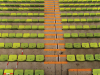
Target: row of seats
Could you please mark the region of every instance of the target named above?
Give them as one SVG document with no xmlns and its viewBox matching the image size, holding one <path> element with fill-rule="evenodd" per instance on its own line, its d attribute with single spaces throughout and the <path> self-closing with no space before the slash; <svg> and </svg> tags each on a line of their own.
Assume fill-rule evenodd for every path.
<svg viewBox="0 0 100 75">
<path fill-rule="evenodd" d="M 36 37 L 40 38 L 44 38 L 45 37 L 44 33 L 37 33 L 39 34 L 35 33 L 0 33 L 0 38 L 38 38 Z"/>
<path fill-rule="evenodd" d="M 100 2 L 100 0 L 59 0 L 59 3 L 91 3 Z"/>
<path fill-rule="evenodd" d="M 19 16 L 17 17 L 21 16 L 25 16 L 38 17 L 44 17 L 44 13 L 0 13 L 0 16 Z"/>
<path fill-rule="evenodd" d="M 44 30 L 46 28 L 42 25 L 38 26 L 36 25 L 0 25 L 0 30 Z"/>
<path fill-rule="evenodd" d="M 44 55 L 35 55 L 37 56 L 33 55 L 18 55 L 18 58 L 17 55 L 1 55 L 0 57 L 0 61 L 38 61 L 36 62 L 44 61 Z"/>
<path fill-rule="evenodd" d="M 96 8 L 98 7 L 91 8 L 87 7 L 89 8 L 82 8 L 78 7 L 80 8 L 60 8 L 60 11 L 100 11 L 100 7 Z"/>
<path fill-rule="evenodd" d="M 60 7 L 99 7 L 100 5 L 100 4 L 96 3 L 95 4 L 91 3 L 90 4 L 84 3 L 86 4 L 59 4 Z"/>
<path fill-rule="evenodd" d="M 76 16 L 78 17 L 79 15 L 80 17 L 85 16 L 100 16 L 100 13 L 61 13 L 61 17 L 67 17 L 65 16 L 69 17 L 73 16 L 77 17 Z"/>
<path fill-rule="evenodd" d="M 36 23 L 44 23 L 44 19 L 0 19 L 0 22 L 4 23 L 8 22 L 9 23 L 23 23 L 27 22 L 28 23 L 33 23 L 31 22 Z"/>
<path fill-rule="evenodd" d="M 2 6 L 5 7 L 44 7 L 44 4 L 8 4 L 2 3 L 1 5 L 0 3 L 1 8 Z"/>
<path fill-rule="evenodd" d="M 4 8 L 0 7 L 0 11 L 44 11 L 44 8 L 21 8 L 21 7 L 19 8 L 15 7 L 17 8 L 9 7 L 11 8 L 3 7 Z"/>
<path fill-rule="evenodd" d="M 38 44 L 34 43 L 0 43 L 0 48 L 6 48 L 4 49 L 12 48 L 16 49 L 17 48 L 25 48 L 28 49 L 26 48 L 33 49 L 44 49 L 44 43 L 36 43 Z"/>
<path fill-rule="evenodd" d="M 83 44 L 79 43 L 72 43 L 74 44 L 70 43 L 65 43 L 65 49 L 69 49 L 78 48 L 76 49 L 80 48 L 78 49 L 83 48 L 88 48 L 86 49 L 91 48 L 100 48 L 100 43 L 81 43 Z"/>
<path fill-rule="evenodd" d="M 44 0 L 0 0 L 0 2 L 4 2 L 11 3 L 44 3 Z"/>
<path fill-rule="evenodd" d="M 67 55 L 67 61 L 96 61 L 94 60 L 99 61 L 100 61 L 100 54 L 95 54 L 95 59 L 93 55 L 94 54 L 85 54 L 87 55 L 80 54 L 75 55 L 77 56 L 73 55 Z M 84 58 L 84 56 L 85 56 L 85 57 Z"/>
<path fill-rule="evenodd" d="M 25 69 L 25 71 L 23 69 L 16 69 L 16 70 L 13 70 L 13 69 L 6 69 L 3 71 L 3 69 L 0 69 L 0 75 L 8 75 L 9 74 L 9 75 L 44 75 L 44 70 L 38 70 L 38 69 L 34 71 L 33 69 Z M 6 74 L 7 73 L 7 74 Z M 10 73 L 10 74 L 9 73 Z"/>
<path fill-rule="evenodd" d="M 85 19 L 87 18 L 80 18 L 82 19 L 77 18 L 73 19 L 73 18 L 69 19 L 62 19 L 61 22 L 64 23 L 70 22 L 68 23 L 77 22 L 75 23 L 80 22 L 90 22 L 88 23 L 93 22 L 100 22 L 100 18 L 92 18 L 94 19 L 90 18 Z"/>
<path fill-rule="evenodd" d="M 64 30 L 86 30 L 91 29 L 91 30 L 93 29 L 98 30 L 96 29 L 100 29 L 100 25 L 82 25 L 84 26 L 80 25 L 73 25 L 67 26 L 69 25 L 63 25 L 62 28 Z"/>
<path fill-rule="evenodd" d="M 63 37 L 66 38 L 88 38 L 86 37 L 91 38 L 95 38 L 93 37 L 97 38 L 100 37 L 100 33 L 85 33 L 87 34 L 83 33 L 78 33 L 80 34 L 76 33 L 70 33 L 72 34 L 68 33 L 64 33 Z"/>
</svg>

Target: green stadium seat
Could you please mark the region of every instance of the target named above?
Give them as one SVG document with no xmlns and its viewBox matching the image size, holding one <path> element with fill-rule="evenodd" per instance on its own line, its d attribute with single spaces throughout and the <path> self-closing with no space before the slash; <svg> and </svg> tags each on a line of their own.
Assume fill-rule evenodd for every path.
<svg viewBox="0 0 100 75">
<path fill-rule="evenodd" d="M 39 23 L 44 23 L 44 19 L 39 19 Z"/>
<path fill-rule="evenodd" d="M 78 13 L 78 16 L 84 16 L 84 14 L 82 13 Z"/>
<path fill-rule="evenodd" d="M 65 43 L 65 47 L 66 49 L 69 48 L 73 48 L 73 47 L 72 43 Z"/>
<path fill-rule="evenodd" d="M 37 13 L 33 13 L 33 14 L 34 17 L 38 17 L 39 14 Z"/>
<path fill-rule="evenodd" d="M 96 13 L 90 13 L 90 16 L 96 16 Z"/>
<path fill-rule="evenodd" d="M 0 33 L 0 39 L 2 34 L 3 33 Z"/>
<path fill-rule="evenodd" d="M 73 4 L 69 4 L 69 7 L 73 7 L 75 5 Z"/>
<path fill-rule="evenodd" d="M 94 61 L 94 57 L 93 54 L 86 54 L 85 57 L 87 61 Z"/>
<path fill-rule="evenodd" d="M 65 11 L 65 8 L 60 8 L 60 11 Z"/>
<path fill-rule="evenodd" d="M 16 30 L 18 29 L 18 25 L 13 25 L 11 28 L 11 29 Z"/>
<path fill-rule="evenodd" d="M 71 15 L 72 17 L 72 13 L 67 13 L 66 16 L 70 17 Z"/>
<path fill-rule="evenodd" d="M 17 61 L 17 55 L 9 55 L 9 57 L 8 61 Z"/>
<path fill-rule="evenodd" d="M 78 23 L 76 22 L 81 22 L 81 20 L 79 19 L 74 19 L 74 22 Z"/>
<path fill-rule="evenodd" d="M 90 43 L 90 48 L 98 48 L 98 44 L 96 43 Z"/>
<path fill-rule="evenodd" d="M 99 22 L 99 19 L 98 18 L 94 18 L 93 21 L 94 22 Z"/>
<path fill-rule="evenodd" d="M 68 8 L 62 8 L 62 11 L 66 11 L 64 10 L 69 11 L 72 9 Z"/>
<path fill-rule="evenodd" d="M 67 61 L 75 61 L 75 55 L 67 55 Z"/>
<path fill-rule="evenodd" d="M 0 57 L 0 61 L 8 61 L 8 55 L 1 55 Z"/>
<path fill-rule="evenodd" d="M 44 55 L 36 55 L 36 61 L 41 62 L 39 61 L 44 61 Z"/>
<path fill-rule="evenodd" d="M 11 13 L 10 16 L 16 16 L 16 13 Z"/>
<path fill-rule="evenodd" d="M 29 43 L 29 48 L 32 49 L 36 49 L 36 43 Z"/>
<path fill-rule="evenodd" d="M 100 25 L 97 25 L 97 29 L 100 29 Z"/>
<path fill-rule="evenodd" d="M 68 25 L 64 25 L 63 24 L 62 29 L 65 30 L 69 29 L 69 26 Z"/>
<path fill-rule="evenodd" d="M 68 15 L 65 13 L 61 13 L 61 17 L 66 17 Z"/>
<path fill-rule="evenodd" d="M 12 48 L 12 43 L 5 43 L 5 47 L 3 47 L 7 49 L 8 48 Z"/>
<path fill-rule="evenodd" d="M 35 70 L 35 75 L 44 75 L 44 70 Z"/>
<path fill-rule="evenodd" d="M 39 17 L 44 17 L 44 13 L 39 13 Z"/>
<path fill-rule="evenodd" d="M 26 59 L 26 55 L 18 55 L 18 59 L 16 60 L 21 61 L 25 61 Z"/>
<path fill-rule="evenodd" d="M 38 26 L 34 25 L 32 25 L 32 30 L 37 30 L 38 28 Z"/>
<path fill-rule="evenodd" d="M 33 13 L 29 13 L 26 15 L 30 16 L 33 16 Z"/>
<path fill-rule="evenodd" d="M 15 33 L 9 33 L 9 36 L 7 37 L 11 38 L 15 38 Z"/>
<path fill-rule="evenodd" d="M 28 48 L 28 43 L 21 43 L 21 48 Z"/>
<path fill-rule="evenodd" d="M 83 29 L 82 26 L 83 25 L 78 25 L 77 24 L 76 29 L 80 30 Z"/>
<path fill-rule="evenodd" d="M 29 69 L 25 69 L 24 74 L 25 75 L 33 75 L 34 73 L 34 71 Z"/>
<path fill-rule="evenodd" d="M 76 7 L 79 7 L 80 4 L 75 4 L 74 6 Z M 75 0 L 73 0 L 75 2 Z M 77 0 L 76 0 L 77 1 Z"/>
<path fill-rule="evenodd" d="M 67 23 L 67 19 L 62 19 L 61 22 L 63 23 Z"/>
<path fill-rule="evenodd" d="M 76 11 L 77 8 L 71 8 L 71 11 Z"/>
<path fill-rule="evenodd" d="M 8 30 L 12 28 L 12 26 L 11 25 L 7 25 L 6 24 L 5 29 L 9 29 Z"/>
<path fill-rule="evenodd" d="M 89 16 L 89 13 L 84 13 L 84 16 Z"/>
<path fill-rule="evenodd" d="M 86 22 L 86 19 L 81 19 L 81 22 Z"/>
<path fill-rule="evenodd" d="M 78 48 L 76 49 L 81 48 L 81 44 L 79 43 L 74 43 L 74 48 Z"/>
<path fill-rule="evenodd" d="M 26 61 L 35 61 L 35 55 L 27 55 L 27 57 Z"/>
<path fill-rule="evenodd" d="M 14 19 L 14 23 L 19 23 L 20 21 L 20 19 Z"/>
<path fill-rule="evenodd" d="M 84 33 L 79 33 L 79 37 L 82 38 L 86 37 L 86 34 Z"/>
<path fill-rule="evenodd" d="M 83 29 L 90 29 L 89 25 L 83 25 Z"/>
<path fill-rule="evenodd" d="M 22 13 L 22 16 L 27 16 L 27 13 Z"/>
<path fill-rule="evenodd" d="M 27 23 L 31 23 L 32 21 L 32 19 L 27 19 L 26 21 Z"/>
<path fill-rule="evenodd" d="M 7 38 L 8 37 L 8 33 L 2 33 L 1 37 L 3 38 Z"/>
<path fill-rule="evenodd" d="M 4 43 L 0 43 L 0 48 L 4 48 Z"/>
<path fill-rule="evenodd" d="M 44 43 L 37 43 L 37 49 L 44 49 Z"/>
<path fill-rule="evenodd" d="M 100 69 L 93 69 L 93 75 L 99 75 L 100 73 Z"/>
<path fill-rule="evenodd" d="M 90 25 L 90 29 L 96 29 L 96 25 Z"/>
<path fill-rule="evenodd" d="M 78 37 L 78 33 L 71 33 L 71 37 L 74 38 Z"/>
<path fill-rule="evenodd" d="M 69 24 L 70 23 L 74 22 L 74 20 L 72 19 L 68 19 Z"/>
<path fill-rule="evenodd" d="M 100 38 L 100 33 L 94 33 L 94 37 L 98 38 L 99 36 Z"/>
<path fill-rule="evenodd" d="M 76 56 L 76 60 L 79 61 L 85 61 L 84 55 L 82 54 L 77 54 Z"/>
<path fill-rule="evenodd" d="M 34 24 L 35 23 L 38 23 L 38 19 L 33 19 Z"/>
<path fill-rule="evenodd" d="M 90 48 L 89 43 L 82 43 L 82 48 Z"/>
<path fill-rule="evenodd" d="M 44 33 L 38 33 L 38 38 L 44 38 L 45 37 Z"/>
<path fill-rule="evenodd" d="M 87 22 L 93 22 L 93 21 L 90 17 L 89 19 L 88 17 Z"/>
<path fill-rule="evenodd" d="M 5 68 L 4 73 L 13 73 L 13 69 L 6 69 Z"/>
<path fill-rule="evenodd" d="M 64 33 L 63 37 L 66 38 L 70 38 L 70 33 Z"/>
<path fill-rule="evenodd" d="M 39 31 L 40 30 L 44 30 L 45 29 L 44 26 L 38 26 Z"/>
<path fill-rule="evenodd" d="M 19 25 L 18 29 L 20 30 L 24 30 L 25 28 L 25 26 L 23 25 Z"/>
<path fill-rule="evenodd" d="M 95 60 L 100 61 L 100 54 L 95 54 Z"/>
<path fill-rule="evenodd" d="M 17 69 L 14 71 L 14 75 L 23 75 L 24 71 L 23 73 L 23 69 Z"/>
<path fill-rule="evenodd" d="M 75 25 L 71 25 L 70 24 L 69 29 L 76 29 L 76 26 Z"/>
<path fill-rule="evenodd" d="M 37 33 L 31 33 L 30 36 L 30 38 L 37 38 Z"/>
<path fill-rule="evenodd" d="M 23 34 L 21 33 L 16 33 L 16 38 L 22 38 L 23 36 Z"/>
<path fill-rule="evenodd" d="M 100 16 L 100 13 L 96 13 L 96 16 Z"/>
<path fill-rule="evenodd" d="M 93 37 L 93 33 L 86 33 L 86 37 L 92 38 Z"/>
<path fill-rule="evenodd" d="M 23 38 L 29 38 L 30 37 L 30 33 L 23 33 Z"/>
<path fill-rule="evenodd" d="M 11 48 L 20 48 L 20 43 L 13 43 L 13 47 Z"/>
<path fill-rule="evenodd" d="M 21 16 L 23 14 L 21 13 L 17 13 L 16 16 Z"/>
<path fill-rule="evenodd" d="M 13 19 L 8 19 L 7 22 L 9 23 L 11 23 L 15 20 Z"/>
<path fill-rule="evenodd" d="M 0 75 L 3 75 L 3 69 L 0 69 Z"/>
<path fill-rule="evenodd" d="M 4 30 L 6 26 L 4 25 L 0 25 L 0 29 L 3 30 Z"/>
<path fill-rule="evenodd" d="M 78 16 L 78 14 L 76 13 L 72 13 L 72 16 Z"/>
</svg>

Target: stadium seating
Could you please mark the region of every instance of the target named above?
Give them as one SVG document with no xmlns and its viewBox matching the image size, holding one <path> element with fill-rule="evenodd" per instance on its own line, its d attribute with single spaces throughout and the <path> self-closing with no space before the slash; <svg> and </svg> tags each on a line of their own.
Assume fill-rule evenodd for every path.
<svg viewBox="0 0 100 75">
<path fill-rule="evenodd" d="M 73 43 L 75 44 L 69 43 L 65 43 L 65 49 L 73 49 L 74 48 L 79 49 L 83 48 L 82 49 L 95 48 L 93 49 L 98 48 L 100 47 L 100 43 L 81 43 L 83 44 L 79 43 Z"/>
<path fill-rule="evenodd" d="M 13 49 L 20 48 L 26 48 L 24 49 L 29 48 L 32 49 L 30 48 L 35 49 L 44 49 L 45 48 L 44 43 L 37 43 L 37 46 L 36 43 L 0 43 L 0 48 L 6 48 L 4 49 L 15 48 Z"/>
</svg>

